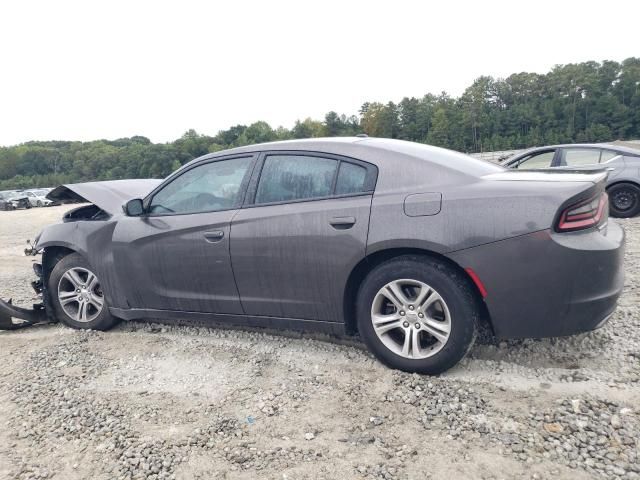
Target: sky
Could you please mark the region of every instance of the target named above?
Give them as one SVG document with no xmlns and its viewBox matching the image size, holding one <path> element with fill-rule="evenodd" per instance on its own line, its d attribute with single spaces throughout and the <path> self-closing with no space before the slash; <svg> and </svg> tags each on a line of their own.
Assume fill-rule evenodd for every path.
<svg viewBox="0 0 640 480">
<path fill-rule="evenodd" d="M 605 59 L 620 61 L 640 54 L 640 1 L 456 1 L 353 0 L 289 1 L 163 1 L 121 0 L 97 1 L 1 1 L 0 7 L 0 145 L 11 145 L 31 140 L 89 140 L 143 135 L 155 142 L 173 141 L 189 129 L 211 135 L 230 126 L 264 120 L 275 126 L 292 127 L 296 119 L 322 119 L 329 110 L 355 115 L 364 101 L 399 101 L 404 97 L 444 91 L 457 97 L 481 74 L 499 78 L 521 71 L 544 73 L 555 65 Z"/>
</svg>

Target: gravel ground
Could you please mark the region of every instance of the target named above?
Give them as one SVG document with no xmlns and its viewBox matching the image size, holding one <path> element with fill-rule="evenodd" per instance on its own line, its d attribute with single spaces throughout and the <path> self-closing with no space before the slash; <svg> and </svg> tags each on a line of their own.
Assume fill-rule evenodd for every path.
<svg viewBox="0 0 640 480">
<path fill-rule="evenodd" d="M 547 478 L 572 479 L 601 478 L 640 479 L 640 327 L 638 281 L 640 277 L 640 219 L 623 222 L 628 234 L 626 261 L 627 284 L 616 313 L 602 330 L 566 339 L 502 342 L 485 339 L 462 364 L 438 378 L 398 373 L 381 366 L 357 342 L 268 332 L 126 323 L 107 333 L 74 331 L 58 326 L 38 327 L 19 332 L 0 332 L 0 478 L 121 479 L 280 479 Z M 0 295 L 30 304 L 31 259 L 21 256 L 25 240 L 61 217 L 66 207 L 0 213 Z"/>
</svg>

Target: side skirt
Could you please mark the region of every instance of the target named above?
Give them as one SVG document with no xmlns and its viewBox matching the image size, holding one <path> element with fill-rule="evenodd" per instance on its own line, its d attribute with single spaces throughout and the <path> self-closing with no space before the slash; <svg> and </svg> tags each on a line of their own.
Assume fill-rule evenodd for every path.
<svg viewBox="0 0 640 480">
<path fill-rule="evenodd" d="M 170 323 L 193 323 L 197 324 L 223 326 L 227 325 L 256 328 L 261 328 L 310 332 L 317 332 L 341 336 L 346 336 L 345 323 L 262 316 L 254 316 L 197 312 L 189 312 L 166 310 L 140 309 L 122 309 L 113 307 L 109 309 L 111 314 L 116 317 L 127 321 L 132 320 L 146 320 Z"/>
</svg>

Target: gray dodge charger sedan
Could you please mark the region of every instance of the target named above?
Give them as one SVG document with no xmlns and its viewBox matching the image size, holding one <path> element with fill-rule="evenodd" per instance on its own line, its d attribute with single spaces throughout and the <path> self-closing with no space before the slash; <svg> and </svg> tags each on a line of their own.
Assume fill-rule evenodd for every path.
<svg viewBox="0 0 640 480">
<path fill-rule="evenodd" d="M 612 313 L 623 285 L 623 229 L 608 219 L 607 172 L 532 172 L 511 170 L 447 150 L 403 141 L 359 137 L 289 141 L 249 146 L 207 155 L 184 166 L 164 180 L 129 180 L 68 185 L 56 188 L 48 197 L 55 201 L 83 200 L 91 203 L 66 213 L 63 223 L 49 226 L 38 236 L 30 252 L 43 254 L 34 288 L 43 294 L 43 304 L 29 311 L 1 301 L 0 314 L 5 329 L 19 326 L 10 317 L 26 319 L 23 324 L 55 319 L 74 328 L 107 330 L 121 319 L 191 320 L 256 326 L 322 330 L 342 334 L 358 333 L 377 358 L 393 368 L 436 375 L 456 364 L 472 346 L 479 322 L 488 322 L 497 338 L 514 338 L 570 335 L 600 327 Z"/>
</svg>

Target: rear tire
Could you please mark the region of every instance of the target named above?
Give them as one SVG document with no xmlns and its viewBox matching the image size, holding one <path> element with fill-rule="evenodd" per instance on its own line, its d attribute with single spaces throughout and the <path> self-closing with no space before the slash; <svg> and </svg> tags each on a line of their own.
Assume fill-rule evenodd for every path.
<svg viewBox="0 0 640 480">
<path fill-rule="evenodd" d="M 633 184 L 624 182 L 624 183 L 613 184 L 607 191 L 610 202 L 610 212 L 611 216 L 619 218 L 629 218 L 637 215 L 640 211 L 640 188 Z"/>
<path fill-rule="evenodd" d="M 380 264 L 367 275 L 359 290 L 356 310 L 359 333 L 370 350 L 381 362 L 390 367 L 408 372 L 435 375 L 445 371 L 459 362 L 472 347 L 476 333 L 476 325 L 480 317 L 480 307 L 468 279 L 456 269 L 440 261 L 426 256 L 414 255 L 403 255 Z"/>
<path fill-rule="evenodd" d="M 101 288 L 100 281 L 86 260 L 78 252 L 66 256 L 59 260 L 50 273 L 48 280 L 49 297 L 57 319 L 62 323 L 72 328 L 77 329 L 108 330 L 119 321 L 110 314 L 107 303 Z"/>
</svg>

